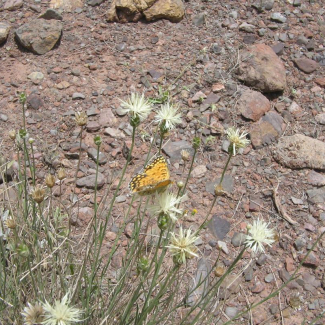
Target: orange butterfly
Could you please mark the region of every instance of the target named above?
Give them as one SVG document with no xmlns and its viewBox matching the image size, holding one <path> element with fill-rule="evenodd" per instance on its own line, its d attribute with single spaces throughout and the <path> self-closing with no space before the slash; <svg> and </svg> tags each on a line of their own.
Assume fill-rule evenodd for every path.
<svg viewBox="0 0 325 325">
<path fill-rule="evenodd" d="M 156 158 L 146 166 L 142 172 L 134 176 L 131 180 L 129 184 L 130 191 L 133 193 L 136 193 L 140 195 L 149 195 L 154 193 L 158 191 L 164 190 L 172 181 L 170 179 L 170 175 L 166 159 L 162 156 L 159 156 Z"/>
</svg>

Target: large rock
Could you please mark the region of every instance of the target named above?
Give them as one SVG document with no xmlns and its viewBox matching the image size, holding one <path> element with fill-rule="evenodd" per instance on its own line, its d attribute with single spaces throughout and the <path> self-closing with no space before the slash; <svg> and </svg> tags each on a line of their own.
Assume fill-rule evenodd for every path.
<svg viewBox="0 0 325 325">
<path fill-rule="evenodd" d="M 177 22 L 181 21 L 184 16 L 185 12 L 184 6 L 182 1 L 180 0 L 158 0 L 148 9 L 143 12 L 147 20 L 150 21 L 160 19 L 167 19 L 173 22 Z"/>
<path fill-rule="evenodd" d="M 44 54 L 51 50 L 55 45 L 60 38 L 62 31 L 62 25 L 59 21 L 55 20 L 50 20 L 38 19 L 26 24 L 25 24 L 20 27 L 15 31 L 15 35 L 17 39 L 21 45 L 33 52 L 37 54 Z"/>
<path fill-rule="evenodd" d="M 106 14 L 106 19 L 111 22 L 117 21 L 118 22 L 136 22 L 140 20 L 143 16 L 149 21 L 158 19 L 162 18 L 167 19 L 173 22 L 179 22 L 183 17 L 185 12 L 183 4 L 181 0 L 112 0 L 110 7 Z"/>
<path fill-rule="evenodd" d="M 280 136 L 281 136 L 285 128 L 285 124 L 282 117 L 274 111 L 272 111 L 267 113 L 257 122 L 252 125 L 250 131 L 251 142 L 254 148 L 261 148 L 262 146 L 271 144 L 274 141 Z"/>
<path fill-rule="evenodd" d="M 54 9 L 58 9 L 66 11 L 72 11 L 78 8 L 82 8 L 84 4 L 84 0 L 51 0 L 50 3 L 50 7 Z"/>
<path fill-rule="evenodd" d="M 269 101 L 264 95 L 259 92 L 248 89 L 247 88 L 242 94 L 238 101 L 238 107 L 240 112 L 245 118 L 250 120 L 257 121 L 267 112 L 271 109 L 271 105 Z"/>
<path fill-rule="evenodd" d="M 23 0 L 7 0 L 4 5 L 4 9 L 6 10 L 13 11 L 22 7 L 23 5 Z"/>
<path fill-rule="evenodd" d="M 281 164 L 285 166 L 293 169 L 308 168 L 320 170 L 325 171 L 325 143 L 319 140 L 312 138 L 306 136 L 301 134 L 297 134 L 295 135 L 282 137 L 279 141 L 273 154 L 275 159 Z"/>
<path fill-rule="evenodd" d="M 283 91 L 286 86 L 286 71 L 282 62 L 275 53 L 272 48 L 264 44 L 257 44 L 251 46 L 240 54 L 240 63 L 237 71 L 238 79 L 245 83 L 245 84 L 263 92 L 270 92 Z"/>
<path fill-rule="evenodd" d="M 0 44 L 4 43 L 6 40 L 8 36 L 11 26 L 8 24 L 4 22 L 0 22 Z"/>
</svg>

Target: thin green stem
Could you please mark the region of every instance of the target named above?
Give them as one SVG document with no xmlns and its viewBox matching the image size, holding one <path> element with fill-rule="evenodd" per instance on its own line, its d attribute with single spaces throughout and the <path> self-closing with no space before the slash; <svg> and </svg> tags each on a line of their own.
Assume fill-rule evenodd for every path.
<svg viewBox="0 0 325 325">
<path fill-rule="evenodd" d="M 36 173 L 35 160 L 33 147 L 33 143 L 29 144 L 31 145 L 31 149 L 32 161 L 32 167 L 30 163 L 31 162 L 29 162 L 30 170 L 31 172 L 33 185 L 35 186 L 36 181 L 36 177 L 35 175 Z M 29 161 L 29 157 L 28 156 L 28 161 Z"/>
<path fill-rule="evenodd" d="M 204 220 L 200 226 L 197 230 L 195 234 L 199 234 L 200 231 L 206 226 L 208 219 L 209 216 L 216 202 L 217 198 L 217 196 L 215 196 L 209 210 L 206 215 L 205 219 Z"/>
<path fill-rule="evenodd" d="M 83 130 L 83 126 L 81 126 L 80 134 L 79 149 L 79 155 L 78 160 L 77 167 L 74 180 L 74 185 L 73 197 L 75 194 L 76 188 L 76 184 L 79 170 L 80 166 L 81 159 L 82 143 Z M 72 211 L 73 205 L 72 203 L 70 209 L 69 214 L 70 218 L 71 216 Z M 79 199 L 78 202 L 77 200 L 78 208 L 77 217 L 79 214 Z"/>
<path fill-rule="evenodd" d="M 95 182 L 94 199 L 94 211 L 95 227 L 97 227 L 97 212 L 98 208 L 97 199 L 97 193 L 98 181 L 99 163 L 99 159 L 100 147 L 98 144 L 97 148 L 96 163 L 96 169 Z"/>
<path fill-rule="evenodd" d="M 91 292 L 93 289 L 93 284 L 95 280 L 95 277 L 97 273 L 99 265 L 98 264 L 102 246 L 109 219 L 110 218 L 115 201 L 124 178 L 125 173 L 131 159 L 132 153 L 134 147 L 135 141 L 135 136 L 136 126 L 133 126 L 132 139 L 131 146 L 128 155 L 127 160 L 122 171 L 118 184 L 111 201 L 110 206 L 105 219 L 104 224 L 101 224 L 98 236 L 95 238 L 96 242 L 96 247 L 94 259 L 91 262 L 92 267 L 91 268 L 91 272 L 89 276 L 88 290 L 87 297 L 87 310 L 89 309 L 89 305 L 91 296 Z M 91 250 L 89 248 L 87 253 L 84 259 L 88 259 Z"/>
<path fill-rule="evenodd" d="M 26 124 L 25 109 L 25 102 L 22 102 L 23 117 L 23 127 L 24 131 L 26 128 Z"/>
<path fill-rule="evenodd" d="M 155 144 L 159 128 L 159 124 L 156 128 L 153 139 L 150 144 L 149 150 L 146 158 L 145 165 L 146 165 L 149 160 L 150 154 L 152 150 L 153 145 Z"/>
<path fill-rule="evenodd" d="M 24 148 L 24 157 L 23 161 L 24 165 L 24 196 L 25 212 L 25 219 L 27 219 L 28 215 L 28 202 L 27 181 L 27 169 L 26 160 L 28 155 L 27 152 L 26 140 L 24 136 L 23 140 Z"/>
<path fill-rule="evenodd" d="M 222 173 L 222 175 L 219 182 L 219 185 L 223 185 L 222 184 L 226 170 L 227 170 L 229 163 L 233 155 L 231 151 L 228 156 L 228 158 L 226 164 Z"/>
<path fill-rule="evenodd" d="M 197 152 L 197 148 L 195 146 L 194 150 L 194 154 L 193 154 L 190 167 L 187 178 L 186 179 L 185 184 L 182 190 L 181 194 L 182 196 L 185 192 L 185 190 L 187 186 L 189 180 L 191 176 L 191 173 L 193 168 L 194 162 Z"/>
</svg>

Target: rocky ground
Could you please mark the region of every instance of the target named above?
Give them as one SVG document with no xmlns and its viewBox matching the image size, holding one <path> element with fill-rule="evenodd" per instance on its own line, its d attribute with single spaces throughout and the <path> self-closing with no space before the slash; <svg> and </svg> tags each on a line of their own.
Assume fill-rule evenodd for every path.
<svg viewBox="0 0 325 325">
<path fill-rule="evenodd" d="M 325 104 L 325 12 L 323 0 L 237 1 L 185 1 L 185 18 L 177 24 L 164 20 L 123 24 L 106 22 L 105 14 L 111 4 L 107 1 L 69 1 L 73 6 L 68 10 L 59 10 L 54 20 L 41 20 L 38 25 L 51 24 L 49 28 L 62 29 L 62 36 L 53 49 L 41 55 L 33 54 L 15 39 L 15 31 L 28 23 L 34 23 L 28 32 L 34 38 L 35 19 L 50 7 L 50 1 L 32 0 L 1 0 L 0 5 L 0 30 L 5 36 L 0 49 L 0 130 L 2 155 L 8 159 L 16 158 L 7 131 L 22 127 L 22 112 L 16 94 L 24 90 L 28 96 L 27 125 L 30 134 L 35 140 L 35 155 L 38 168 L 37 177 L 41 183 L 46 173 L 63 165 L 70 175 L 64 184 L 64 200 L 72 201 L 72 183 L 78 155 L 78 133 L 74 120 L 74 111 L 87 111 L 89 121 L 83 141 L 83 157 L 78 176 L 78 188 L 75 195 L 80 199 L 80 215 L 73 220 L 76 237 L 85 228 L 92 215 L 94 163 L 94 134 L 100 134 L 103 138 L 100 181 L 102 186 L 100 198 L 105 194 L 108 186 L 116 187 L 118 174 L 125 162 L 122 148 L 130 143 L 131 128 L 119 102 L 133 91 L 144 92 L 149 97 L 158 97 L 158 87 L 170 87 L 173 101 L 181 106 L 184 122 L 170 137 L 163 151 L 169 159 L 172 178 L 176 181 L 184 179 L 183 164 L 180 158 L 180 150 L 190 148 L 194 133 L 202 135 L 203 144 L 197 157 L 188 190 L 188 210 L 197 209 L 198 214 L 186 217 L 185 225 L 195 227 L 199 225 L 213 199 L 213 190 L 227 158 L 224 129 L 235 125 L 249 132 L 252 145 L 232 160 L 224 185 L 231 195 L 220 198 L 212 211 L 213 221 L 203 233 L 199 247 L 204 259 L 199 263 L 213 263 L 217 255 L 217 245 L 222 246 L 221 266 L 226 267 L 239 251 L 246 225 L 259 216 L 278 230 L 279 241 L 250 264 L 230 288 L 230 296 L 225 307 L 223 318 L 232 317 L 248 303 L 257 302 L 286 280 L 324 229 L 325 215 Z M 301 324 L 304 318 L 311 320 L 325 310 L 324 288 L 325 244 L 324 238 L 309 256 L 300 272 L 300 277 L 281 292 L 280 296 L 254 310 L 250 324 Z M 118 233 L 119 217 L 130 201 L 127 183 L 136 169 L 143 165 L 154 130 L 153 113 L 142 126 L 141 135 L 137 137 L 132 168 L 128 171 L 125 184 L 117 199 L 112 226 L 107 233 L 107 248 Z M 127 245 L 129 226 L 121 243 L 120 254 Z M 244 268 L 251 259 L 247 253 L 239 266 Z M 120 260 L 117 255 L 115 266 L 119 266 Z M 247 317 L 241 324 L 250 322 Z M 323 325 L 324 318 L 317 322 Z"/>
</svg>

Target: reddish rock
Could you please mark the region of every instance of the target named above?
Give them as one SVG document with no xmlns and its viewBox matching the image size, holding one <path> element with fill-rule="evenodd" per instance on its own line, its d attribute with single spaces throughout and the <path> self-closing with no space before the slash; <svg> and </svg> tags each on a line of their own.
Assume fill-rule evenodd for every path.
<svg viewBox="0 0 325 325">
<path fill-rule="evenodd" d="M 278 138 L 283 133 L 285 126 L 282 118 L 277 112 L 272 111 L 267 113 L 264 117 L 257 122 L 252 125 L 250 130 L 251 142 L 254 148 L 260 148 L 264 145 L 272 144 L 270 143 Z"/>
<path fill-rule="evenodd" d="M 285 261 L 285 266 L 287 271 L 290 272 L 294 271 L 295 270 L 294 261 L 291 257 L 287 257 Z"/>
<path fill-rule="evenodd" d="M 320 86 L 324 88 L 325 88 L 325 78 L 317 78 L 314 80 L 315 82 L 316 83 Z"/>
<path fill-rule="evenodd" d="M 259 92 L 248 89 L 244 91 L 240 98 L 238 102 L 238 106 L 239 110 L 244 117 L 250 120 L 257 121 L 267 112 L 271 109 L 271 105 L 268 99 L 263 95 Z"/>
<path fill-rule="evenodd" d="M 295 65 L 299 68 L 298 69 L 306 73 L 311 73 L 317 69 L 319 65 L 318 64 L 318 63 L 310 59 L 304 58 L 300 58 L 302 59 L 298 59 L 294 60 Z"/>
<path fill-rule="evenodd" d="M 251 46 L 240 54 L 240 60 L 238 70 L 238 79 L 245 83 L 245 84 L 255 88 L 263 92 L 270 92 L 283 91 L 286 86 L 286 71 L 282 62 L 275 53 L 272 48 L 264 44 L 257 44 Z"/>
</svg>

